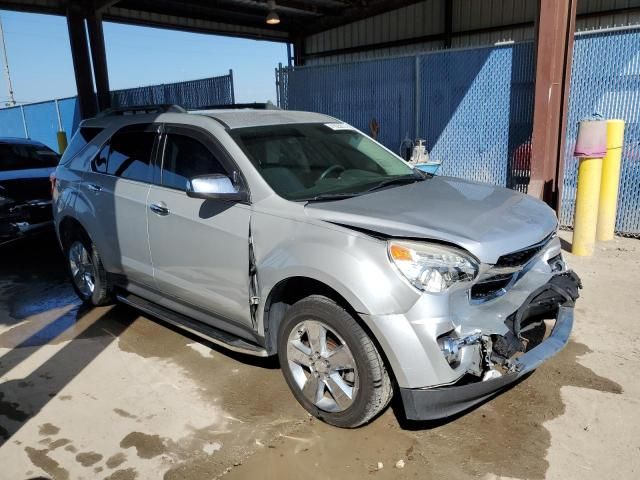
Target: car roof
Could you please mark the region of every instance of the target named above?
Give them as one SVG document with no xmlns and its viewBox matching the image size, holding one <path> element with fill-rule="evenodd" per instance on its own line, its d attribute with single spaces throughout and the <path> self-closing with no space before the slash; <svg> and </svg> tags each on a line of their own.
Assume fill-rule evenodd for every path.
<svg viewBox="0 0 640 480">
<path fill-rule="evenodd" d="M 232 129 L 239 128 L 285 124 L 308 123 L 318 123 L 337 122 L 335 118 L 327 115 L 311 112 L 302 111 L 245 109 L 239 110 L 230 109 L 228 110 L 219 110 L 196 112 L 213 118 L 224 124 L 228 128 Z"/>
<path fill-rule="evenodd" d="M 0 137 L 0 144 L 14 144 L 27 145 L 42 146 L 46 146 L 38 141 L 26 138 L 14 137 Z"/>
<path fill-rule="evenodd" d="M 312 112 L 272 109 L 274 110 L 243 108 L 241 109 L 226 109 L 196 110 L 182 113 L 178 112 L 157 113 L 124 114 L 99 116 L 83 121 L 80 126 L 85 127 L 92 127 L 105 128 L 116 125 L 120 127 L 135 123 L 158 122 L 170 122 L 179 120 L 184 123 L 185 117 L 194 116 L 204 116 L 214 119 L 228 129 L 286 124 L 313 123 L 334 123 L 340 121 L 327 115 Z"/>
</svg>

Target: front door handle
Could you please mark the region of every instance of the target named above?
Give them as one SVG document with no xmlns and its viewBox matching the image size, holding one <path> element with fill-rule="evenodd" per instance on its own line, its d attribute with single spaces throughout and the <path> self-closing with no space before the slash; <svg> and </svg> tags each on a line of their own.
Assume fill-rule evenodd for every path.
<svg viewBox="0 0 640 480">
<path fill-rule="evenodd" d="M 157 215 L 164 216 L 169 215 L 170 211 L 169 210 L 164 203 L 165 202 L 159 202 L 161 203 L 156 203 L 152 204 L 149 206 L 150 210 L 157 214 Z"/>
<path fill-rule="evenodd" d="M 95 192 L 99 192 L 103 189 L 102 188 L 100 185 L 96 184 L 88 184 L 87 187 L 90 191 Z"/>
</svg>

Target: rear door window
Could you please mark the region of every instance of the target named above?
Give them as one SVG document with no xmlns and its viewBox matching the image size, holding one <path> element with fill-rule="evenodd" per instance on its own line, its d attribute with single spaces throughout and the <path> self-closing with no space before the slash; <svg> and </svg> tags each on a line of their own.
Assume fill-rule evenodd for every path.
<svg viewBox="0 0 640 480">
<path fill-rule="evenodd" d="M 199 137 L 199 132 L 189 133 L 176 133 L 185 131 L 184 129 L 176 130 L 168 129 L 165 143 L 161 181 L 162 186 L 186 191 L 189 179 L 200 175 L 223 174 L 228 174 L 220 161 L 208 146 Z"/>
<path fill-rule="evenodd" d="M 132 129 L 127 128 L 119 131 L 114 134 L 109 143 L 110 148 L 107 166 L 107 173 L 119 177 L 138 181 L 151 182 L 151 169 L 150 167 L 154 144 L 157 134 L 149 129 L 138 128 Z"/>
<path fill-rule="evenodd" d="M 128 126 L 117 131 L 105 144 L 98 153 L 91 161 L 91 170 L 98 173 L 102 173 L 122 178 L 151 183 L 151 168 L 155 145 L 158 134 L 158 125 L 144 124 Z"/>
</svg>

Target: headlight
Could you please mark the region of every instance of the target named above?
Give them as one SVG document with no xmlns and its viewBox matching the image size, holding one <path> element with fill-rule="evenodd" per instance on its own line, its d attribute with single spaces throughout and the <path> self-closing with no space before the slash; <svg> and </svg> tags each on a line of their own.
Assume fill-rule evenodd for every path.
<svg viewBox="0 0 640 480">
<path fill-rule="evenodd" d="M 433 293 L 443 292 L 454 285 L 472 281 L 478 273 L 478 264 L 471 256 L 460 250 L 434 244 L 406 241 L 388 241 L 388 253 L 390 258 L 404 276 L 418 289 Z"/>
</svg>

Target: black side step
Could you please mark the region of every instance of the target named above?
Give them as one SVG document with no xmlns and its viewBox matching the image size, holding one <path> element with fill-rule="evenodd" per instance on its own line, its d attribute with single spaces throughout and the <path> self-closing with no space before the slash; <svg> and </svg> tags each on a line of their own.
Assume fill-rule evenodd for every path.
<svg viewBox="0 0 640 480">
<path fill-rule="evenodd" d="M 254 356 L 267 357 L 268 353 L 264 348 L 233 335 L 211 326 L 190 318 L 149 301 L 131 293 L 125 292 L 117 295 L 117 299 L 122 302 L 146 313 L 154 316 L 165 322 L 194 334 L 204 339 L 229 349 L 233 351 Z"/>
</svg>

